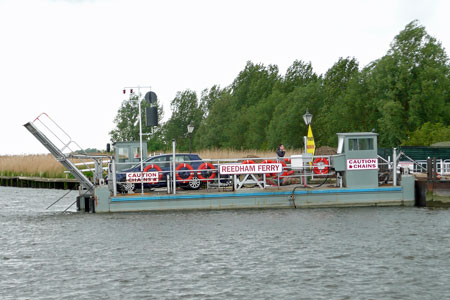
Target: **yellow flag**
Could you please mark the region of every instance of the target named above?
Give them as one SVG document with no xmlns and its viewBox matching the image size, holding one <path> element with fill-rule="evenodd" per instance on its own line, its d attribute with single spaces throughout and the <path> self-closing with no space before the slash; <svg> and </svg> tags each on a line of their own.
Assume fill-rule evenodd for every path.
<svg viewBox="0 0 450 300">
<path fill-rule="evenodd" d="M 315 149 L 315 144 L 314 139 L 311 128 L 311 125 L 309 125 L 307 139 L 307 153 L 311 153 L 314 157 Z"/>
</svg>

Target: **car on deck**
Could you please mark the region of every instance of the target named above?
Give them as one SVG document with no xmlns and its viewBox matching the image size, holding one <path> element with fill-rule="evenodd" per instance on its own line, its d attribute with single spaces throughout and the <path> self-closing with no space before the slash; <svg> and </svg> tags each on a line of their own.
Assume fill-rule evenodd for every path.
<svg viewBox="0 0 450 300">
<path fill-rule="evenodd" d="M 177 153 L 175 154 L 177 186 L 179 186 L 185 189 L 191 189 L 195 190 L 200 188 L 203 180 L 209 179 L 214 179 L 216 175 L 217 170 L 213 170 L 214 166 L 210 163 L 203 161 L 198 154 Z M 169 174 L 172 175 L 171 170 L 171 166 L 173 159 L 173 154 L 160 154 L 162 155 L 151 156 L 144 160 L 143 165 L 143 172 L 158 172 L 158 183 L 144 183 L 144 189 L 151 189 L 161 187 L 167 187 L 167 179 Z M 140 190 L 141 184 L 139 178 L 136 183 L 127 182 L 127 173 L 139 173 L 141 169 L 140 162 L 132 167 L 116 173 L 117 191 L 123 193 L 130 191 Z"/>
</svg>

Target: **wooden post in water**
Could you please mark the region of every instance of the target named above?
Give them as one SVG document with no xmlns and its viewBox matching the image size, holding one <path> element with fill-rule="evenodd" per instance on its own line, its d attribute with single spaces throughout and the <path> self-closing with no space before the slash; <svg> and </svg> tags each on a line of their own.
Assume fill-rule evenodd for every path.
<svg viewBox="0 0 450 300">
<path fill-rule="evenodd" d="M 427 159 L 427 180 L 431 180 L 432 178 L 432 166 L 431 159 L 429 156 Z"/>
<path fill-rule="evenodd" d="M 437 180 L 437 161 L 436 157 L 433 157 L 433 180 Z"/>
</svg>

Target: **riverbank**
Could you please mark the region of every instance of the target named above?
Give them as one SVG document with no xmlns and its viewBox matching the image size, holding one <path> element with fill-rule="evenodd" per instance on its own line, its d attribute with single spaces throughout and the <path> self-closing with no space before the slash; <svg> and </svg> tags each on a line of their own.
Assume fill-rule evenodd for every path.
<svg viewBox="0 0 450 300">
<path fill-rule="evenodd" d="M 36 188 L 59 189 L 77 189 L 79 185 L 78 181 L 76 179 L 66 178 L 48 178 L 38 177 L 16 176 L 0 176 L 0 186 L 16 187 L 27 188 Z"/>
<path fill-rule="evenodd" d="M 21 176 L 32 177 L 55 178 L 64 178 L 66 177 L 64 173 L 65 169 L 51 154 L 33 154 L 29 155 L 4 155 L 0 156 L 0 176 Z"/>
</svg>

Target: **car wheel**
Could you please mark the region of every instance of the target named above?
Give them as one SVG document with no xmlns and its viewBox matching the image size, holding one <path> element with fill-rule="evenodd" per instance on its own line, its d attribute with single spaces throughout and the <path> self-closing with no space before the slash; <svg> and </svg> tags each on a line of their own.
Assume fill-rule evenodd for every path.
<svg viewBox="0 0 450 300">
<path fill-rule="evenodd" d="M 118 183 L 118 188 L 119 192 L 124 193 L 128 193 L 135 190 L 135 184 L 133 183 L 120 183 L 119 185 Z"/>
<path fill-rule="evenodd" d="M 188 185 L 189 189 L 196 190 L 198 190 L 200 187 L 202 182 L 201 181 L 197 176 L 195 176 L 192 178 L 193 179 L 189 181 Z"/>
</svg>

